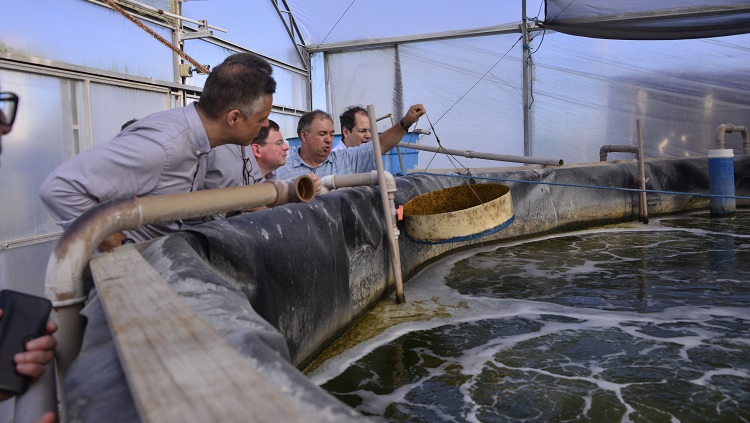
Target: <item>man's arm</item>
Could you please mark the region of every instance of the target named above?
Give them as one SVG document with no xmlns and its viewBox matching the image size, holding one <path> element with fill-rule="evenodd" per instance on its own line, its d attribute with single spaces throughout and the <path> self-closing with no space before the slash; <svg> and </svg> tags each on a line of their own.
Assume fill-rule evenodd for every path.
<svg viewBox="0 0 750 423">
<path fill-rule="evenodd" d="M 398 144 L 406 133 L 407 132 L 406 128 L 402 127 L 401 122 L 400 122 L 379 135 L 381 150 L 382 154 L 390 150 Z M 407 113 L 402 120 L 404 124 L 407 128 L 414 124 L 419 118 L 426 113 L 426 112 L 422 104 L 416 104 L 411 106 Z"/>
<path fill-rule="evenodd" d="M 117 232 L 105 238 L 103 242 L 98 247 L 101 252 L 105 252 L 110 251 L 122 245 L 127 238 L 125 234 L 121 232 Z"/>
<path fill-rule="evenodd" d="M 39 189 L 40 198 L 58 224 L 65 229 L 78 217 L 92 207 L 104 201 L 136 195 L 142 195 L 152 190 L 158 181 L 168 156 L 162 146 L 152 141 L 131 135 L 118 138 L 81 153 L 63 163 L 48 176 Z"/>
</svg>

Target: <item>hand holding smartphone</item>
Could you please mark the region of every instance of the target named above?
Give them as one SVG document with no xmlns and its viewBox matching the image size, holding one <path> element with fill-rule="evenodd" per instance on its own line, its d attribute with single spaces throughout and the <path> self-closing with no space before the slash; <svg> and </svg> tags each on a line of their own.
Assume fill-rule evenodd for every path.
<svg viewBox="0 0 750 423">
<path fill-rule="evenodd" d="M 0 391 L 7 394 L 18 395 L 24 393 L 28 388 L 31 377 L 17 373 L 15 369 L 14 356 L 18 353 L 26 351 L 26 343 L 33 339 L 44 335 L 52 306 L 51 302 L 45 298 L 7 289 L 0 291 L 0 308 L 3 312 L 0 318 Z"/>
</svg>

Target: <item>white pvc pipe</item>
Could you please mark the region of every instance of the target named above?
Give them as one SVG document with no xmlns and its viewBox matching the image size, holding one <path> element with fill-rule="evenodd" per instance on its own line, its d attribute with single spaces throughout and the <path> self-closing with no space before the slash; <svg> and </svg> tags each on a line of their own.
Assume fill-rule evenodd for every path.
<svg viewBox="0 0 750 423">
<path fill-rule="evenodd" d="M 414 143 L 409 143 L 399 142 L 398 147 L 434 152 L 444 154 L 460 156 L 468 158 L 475 158 L 492 160 L 528 164 L 534 164 L 558 166 L 562 166 L 564 163 L 563 159 L 547 159 L 524 156 L 506 155 L 490 153 L 477 152 L 470 150 L 465 150 L 449 149 L 441 147 L 437 147 L 422 145 Z"/>
<path fill-rule="evenodd" d="M 322 188 L 322 192 L 326 192 L 340 188 L 362 186 L 371 186 L 379 183 L 379 180 L 377 170 L 368 173 L 337 175 L 330 175 L 320 178 Z M 386 181 L 386 183 L 388 192 L 396 192 L 395 178 L 389 171 L 383 171 Z"/>
<path fill-rule="evenodd" d="M 389 113 L 376 119 L 376 121 L 379 121 L 388 118 L 390 118 L 391 124 L 391 126 L 395 125 L 393 113 Z"/>
<path fill-rule="evenodd" d="M 379 181 L 377 171 L 372 171 L 369 173 L 349 174 L 341 175 L 328 175 L 320 178 L 322 192 L 326 192 L 340 188 L 360 186 L 369 186 L 377 184 Z M 388 181 L 388 175 L 392 181 L 393 177 L 390 173 L 386 172 Z"/>
<path fill-rule="evenodd" d="M 391 246 L 390 250 L 395 281 L 396 295 L 397 303 L 404 303 L 405 301 L 400 260 L 400 253 L 398 244 L 397 231 L 395 228 L 395 207 L 389 210 L 389 194 L 387 191 L 387 184 L 385 179 L 379 135 L 377 131 L 372 132 L 373 137 L 374 157 L 379 181 L 381 200 L 383 205 L 384 215 L 386 222 L 386 228 Z M 374 107 L 371 103 L 367 108 L 371 128 L 376 128 L 375 113 Z"/>
<path fill-rule="evenodd" d="M 639 193 L 639 221 L 648 224 L 647 200 L 645 191 L 647 179 L 645 176 L 645 167 L 643 149 L 643 144 L 640 120 L 636 121 L 637 126 L 638 146 L 610 145 L 604 145 L 599 149 L 600 161 L 607 161 L 608 154 L 609 152 L 632 153 L 636 155 L 638 167 L 638 173 L 637 182 L 641 191 Z"/>
<path fill-rule="evenodd" d="M 750 134 L 748 133 L 748 129 L 744 126 L 735 125 L 731 124 L 720 124 L 717 129 L 717 134 L 716 138 L 717 142 L 717 149 L 724 149 L 724 134 L 727 133 L 740 132 L 742 136 L 743 140 L 743 154 L 750 154 Z"/>
<path fill-rule="evenodd" d="M 168 195 L 115 200 L 100 204 L 80 216 L 64 233 L 58 242 L 49 260 L 46 277 L 46 294 L 56 308 L 84 302 L 87 297 L 83 284 L 83 274 L 92 253 L 109 235 L 126 230 L 132 230 L 148 224 L 174 221 L 265 206 L 272 206 L 294 201 L 310 201 L 314 196 L 314 184 L 311 178 L 306 175 L 291 182 L 270 181 L 257 185 L 226 188 Z"/>
<path fill-rule="evenodd" d="M 639 182 L 641 191 L 639 193 L 640 217 L 641 222 L 648 224 L 648 214 L 646 192 L 645 193 L 646 185 L 645 168 L 643 147 L 643 143 L 640 120 L 637 120 L 638 150 L 637 154 L 638 156 L 638 162 Z"/>
</svg>

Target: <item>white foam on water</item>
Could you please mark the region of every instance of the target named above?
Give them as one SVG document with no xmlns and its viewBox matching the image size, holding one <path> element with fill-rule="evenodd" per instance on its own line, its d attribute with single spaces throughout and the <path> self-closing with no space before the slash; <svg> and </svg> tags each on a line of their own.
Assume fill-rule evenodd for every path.
<svg viewBox="0 0 750 423">
<path fill-rule="evenodd" d="M 437 261 L 426 267 L 405 285 L 406 302 L 425 308 L 449 310 L 451 317 L 436 317 L 430 320 L 401 323 L 325 362 L 308 376 L 316 383 L 321 385 L 334 378 L 374 350 L 411 332 L 428 330 L 443 326 L 494 319 L 525 319 L 538 325 L 538 330 L 491 339 L 464 351 L 460 357 L 439 357 L 444 363 L 428 370 L 430 375 L 400 386 L 388 394 L 377 394 L 363 390 L 349 393 L 361 396 L 364 400 L 359 409 L 367 414 L 382 415 L 388 406 L 403 404 L 405 397 L 433 377 L 444 373 L 447 366 L 460 365 L 462 375 L 468 376 L 468 381 L 459 387 L 464 399 L 462 420 L 477 421 L 480 407 L 473 398 L 472 391 L 478 378 L 490 365 L 510 371 L 560 380 L 580 381 L 591 386 L 589 393 L 583 396 L 582 419 L 591 409 L 593 396 L 596 390 L 612 393 L 624 408 L 621 420 L 628 421 L 636 410 L 623 396 L 623 389 L 638 383 L 616 383 L 602 378 L 607 362 L 625 353 L 616 353 L 582 361 L 565 363 L 565 367 L 582 371 L 564 373 L 533 367 L 507 365 L 496 360 L 497 354 L 539 340 L 538 348 L 545 349 L 544 339 L 565 335 L 573 337 L 586 334 L 619 331 L 629 336 L 634 344 L 643 345 L 637 354 L 646 357 L 666 348 L 677 348 L 680 360 L 689 364 L 691 350 L 702 347 L 718 348 L 711 342 L 718 336 L 717 331 L 724 328 L 714 323 L 718 317 L 750 321 L 750 307 L 672 306 L 659 311 L 644 313 L 610 309 L 574 307 L 540 301 L 467 296 L 446 285 L 444 281 L 457 262 L 482 253 L 497 250 L 499 246 L 488 246 L 468 251 L 462 251 Z M 707 370 L 701 377 L 690 380 L 695 385 L 707 385 L 715 376 L 729 376 L 750 380 L 750 370 L 728 368 Z M 712 233 L 699 229 L 668 228 L 653 220 L 651 225 L 626 230 L 636 232 L 683 231 L 698 234 Z M 558 275 L 573 275 L 600 271 L 595 261 L 584 261 L 583 265 L 561 270 Z M 747 348 L 750 339 L 722 335 L 722 349 Z M 645 326 L 672 327 L 679 327 L 679 336 L 662 337 L 643 330 Z M 509 249 L 516 245 L 548 239 L 570 236 L 572 234 L 558 234 L 545 237 L 502 244 L 502 249 Z M 429 409 L 446 421 L 453 421 L 438 407 L 420 403 L 409 405 Z M 623 227 L 576 232 L 575 236 L 612 232 L 623 233 Z M 550 274 L 528 264 L 529 278 L 538 273 Z M 378 380 L 374 372 L 371 379 L 361 381 L 360 386 Z M 614 260 L 629 261 L 627 257 L 613 255 Z M 680 421 L 673 415 L 663 412 L 673 422 Z M 483 263 L 478 260 L 473 265 L 481 270 Z M 519 385 L 531 383 L 527 380 L 516 380 Z M 544 317 L 558 316 L 555 321 Z"/>
<path fill-rule="evenodd" d="M 703 386 L 707 385 L 713 377 L 718 376 L 732 376 L 736 377 L 750 380 L 750 372 L 744 369 L 725 368 L 721 369 L 718 369 L 707 371 L 700 377 L 689 381 L 689 382 L 699 385 Z"/>
</svg>

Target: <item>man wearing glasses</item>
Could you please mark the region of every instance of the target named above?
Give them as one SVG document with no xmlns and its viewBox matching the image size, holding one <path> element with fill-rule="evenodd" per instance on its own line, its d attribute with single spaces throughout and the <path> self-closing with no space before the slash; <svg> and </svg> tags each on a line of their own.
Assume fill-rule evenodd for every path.
<svg viewBox="0 0 750 423">
<path fill-rule="evenodd" d="M 249 146 L 229 145 L 220 146 L 212 150 L 209 156 L 209 167 L 205 181 L 205 189 L 210 189 L 257 184 L 269 179 L 274 179 L 274 171 L 285 163 L 289 146 L 285 143 L 278 124 L 274 121 L 269 119 L 269 126 L 261 128 L 258 134 Z"/>
<path fill-rule="evenodd" d="M 51 363 L 54 356 L 54 350 L 57 343 L 55 339 L 52 335 L 57 329 L 56 323 L 48 322 L 46 330 L 47 334 L 41 337 L 30 340 L 26 344 L 26 351 L 19 353 L 14 356 L 15 368 L 17 373 L 29 376 L 34 380 L 38 379 L 44 372 L 48 364 Z M 16 94 L 9 92 L 0 92 L 0 153 L 2 153 L 2 136 L 11 132 L 17 114 L 19 98 Z M 50 411 L 46 413 L 39 419 L 37 423 L 41 422 L 50 423 L 55 421 L 55 413 Z M 0 401 L 7 399 L 7 395 L 0 393 Z M 2 318 L 3 309 L 0 309 L 0 318 Z"/>
<path fill-rule="evenodd" d="M 321 110 L 315 110 L 302 116 L 298 123 L 297 131 L 300 141 L 300 146 L 276 172 L 278 179 L 290 179 L 298 176 L 312 173 L 320 177 L 336 174 L 348 174 L 369 172 L 375 170 L 374 153 L 373 143 L 367 143 L 354 147 L 333 151 L 332 147 L 334 136 L 333 119 L 329 114 Z M 397 145 L 409 128 L 426 112 L 421 104 L 412 105 L 401 121 L 380 135 L 380 146 L 383 154 Z"/>
<path fill-rule="evenodd" d="M 285 164 L 289 147 L 280 131 L 279 125 L 271 120 L 269 120 L 269 126 L 262 129 L 251 145 L 252 155 L 255 159 L 260 174 L 263 175 L 263 180 L 276 179 L 274 173 L 277 169 Z"/>
<path fill-rule="evenodd" d="M 349 106 L 340 117 L 340 122 L 342 134 L 341 142 L 334 147 L 332 151 L 336 151 L 350 147 L 355 147 L 371 141 L 372 137 L 368 113 L 362 106 Z"/>
</svg>

